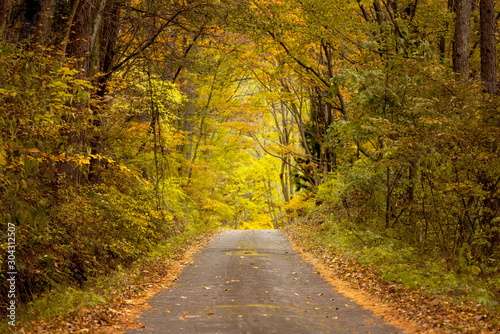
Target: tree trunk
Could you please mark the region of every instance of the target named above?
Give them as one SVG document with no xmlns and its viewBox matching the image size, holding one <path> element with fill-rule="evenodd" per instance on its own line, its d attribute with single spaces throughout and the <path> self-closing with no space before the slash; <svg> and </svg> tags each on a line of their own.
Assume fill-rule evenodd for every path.
<svg viewBox="0 0 500 334">
<path fill-rule="evenodd" d="M 446 46 L 447 46 L 446 42 L 446 32 L 449 28 L 449 24 L 447 22 L 444 31 L 440 32 L 439 42 L 438 46 L 440 58 L 444 61 L 445 60 L 447 55 L 446 52 L 447 51 Z M 454 0 L 448 0 L 447 5 L 447 9 L 451 11 L 455 10 L 454 9 Z"/>
<path fill-rule="evenodd" d="M 111 78 L 111 74 L 108 75 L 112 68 L 116 52 L 116 46 L 119 36 L 120 0 L 102 0 L 99 15 L 103 16 L 102 28 L 100 27 L 101 23 L 97 23 L 92 26 L 91 21 L 87 30 L 89 34 L 88 49 L 89 56 L 90 56 L 98 31 L 101 30 L 100 39 L 100 72 L 106 74 L 99 77 L 97 81 L 97 85 L 96 96 L 100 99 L 99 103 L 102 103 L 102 99 L 107 93 L 108 83 Z M 91 158 L 89 169 L 89 180 L 98 181 L 100 178 L 100 160 L 95 158 Z M 101 151 L 99 131 L 96 131 L 90 142 L 91 154 L 97 154 Z M 99 107 L 94 107 L 93 112 L 96 116 L 93 123 L 95 129 L 99 129 L 102 125 L 101 118 L 99 114 Z"/>
<path fill-rule="evenodd" d="M 267 184 L 265 179 L 263 179 L 263 181 L 264 187 L 267 193 L 266 199 L 270 216 L 272 221 L 273 227 L 275 229 L 279 229 L 279 223 L 274 209 L 274 205 L 272 197 L 272 190 L 270 181 L 267 181 L 268 182 Z"/>
<path fill-rule="evenodd" d="M 88 75 L 90 62 L 90 40 L 92 35 L 93 21 L 93 16 L 94 0 L 87 0 L 83 1 L 73 0 L 78 3 L 73 21 L 71 25 L 66 52 L 69 57 L 73 57 L 77 60 L 76 67 L 82 72 L 84 76 Z"/>
<path fill-rule="evenodd" d="M 38 40 L 38 44 L 43 47 L 48 45 L 51 30 L 52 20 L 56 4 L 56 0 L 43 0 L 42 4 L 39 21 Z"/>
<path fill-rule="evenodd" d="M 463 79 L 467 79 L 469 76 L 469 48 L 470 26 L 472 6 L 472 0 L 457 0 L 455 6 L 456 15 L 454 39 L 453 50 L 453 70 L 460 75 Z"/>
<path fill-rule="evenodd" d="M 62 49 L 62 54 L 66 54 L 67 47 L 69 42 L 69 39 L 71 32 L 75 16 L 76 16 L 77 8 L 78 10 L 80 0 L 72 0 L 71 2 L 70 13 L 68 18 L 68 22 L 66 28 L 63 40 Z"/>
<path fill-rule="evenodd" d="M 285 157 L 283 161 L 282 160 L 280 175 L 279 174 L 281 185 L 282 191 L 285 203 L 288 204 L 290 201 L 290 197 L 289 193 L 288 184 L 287 183 L 288 179 L 286 175 L 286 166 L 288 157 Z"/>
<path fill-rule="evenodd" d="M 2 40 L 5 33 L 5 30 L 7 26 L 9 19 L 12 6 L 12 0 L 4 0 L 0 1 L 0 40 Z"/>
<path fill-rule="evenodd" d="M 239 211 L 238 213 L 235 220 L 235 230 L 238 230 L 239 228 L 239 218 L 241 213 Z"/>
<path fill-rule="evenodd" d="M 481 46 L 481 79 L 489 94 L 493 94 L 497 92 L 496 77 L 497 73 L 496 64 L 496 52 L 495 21 L 494 0 L 480 0 L 480 26 L 481 36 L 480 40 Z"/>
<path fill-rule="evenodd" d="M 380 0 L 374 0 L 373 4 L 376 15 L 376 19 L 379 25 L 380 25 L 384 22 L 385 18 L 385 16 L 382 12 L 381 3 L 380 5 Z"/>
<path fill-rule="evenodd" d="M 234 222 L 235 230 L 238 230 L 239 226 L 238 227 L 239 219 L 241 211 L 238 211 L 236 214 L 236 216 Z M 233 196 L 234 198 L 235 208 L 238 209 L 239 203 L 239 201 L 235 193 Z"/>
<path fill-rule="evenodd" d="M 121 8 L 119 0 L 109 0 L 105 2 L 105 6 L 103 12 L 104 20 L 100 35 L 100 48 L 99 52 L 100 56 L 100 72 L 106 74 L 111 71 L 115 59 L 116 51 L 116 46 L 118 41 L 119 35 L 120 8 Z M 100 97 L 104 97 L 107 92 L 107 84 L 112 74 L 101 76 L 98 80 L 98 86 L 97 95 Z M 96 27 L 94 26 L 94 36 Z M 92 36 L 92 40 L 96 37 Z M 92 47 L 92 41 L 91 43 L 91 49 Z"/>
<path fill-rule="evenodd" d="M 97 37 L 99 33 L 101 26 L 104 8 L 106 7 L 106 0 L 101 0 L 99 5 L 99 9 L 97 13 L 93 28 L 90 47 L 91 53 L 93 53 L 96 41 L 97 41 Z"/>
</svg>

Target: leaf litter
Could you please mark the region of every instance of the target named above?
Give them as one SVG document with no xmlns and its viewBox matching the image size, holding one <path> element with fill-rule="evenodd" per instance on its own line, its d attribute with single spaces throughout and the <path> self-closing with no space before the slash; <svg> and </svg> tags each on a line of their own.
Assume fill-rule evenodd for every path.
<svg viewBox="0 0 500 334">
<path fill-rule="evenodd" d="M 55 333 L 98 333 L 109 334 L 122 333 L 127 329 L 136 329 L 145 327 L 137 320 L 141 313 L 149 307 L 148 300 L 161 290 L 172 286 L 187 264 L 192 263 L 192 256 L 212 238 L 215 233 L 207 233 L 194 239 L 190 246 L 182 249 L 170 259 L 158 260 L 148 270 L 143 270 L 140 282 L 129 285 L 127 289 L 112 300 L 91 308 L 84 307 L 68 315 L 39 321 L 31 324 L 29 330 L 21 329 L 20 333 L 50 334 Z"/>
<path fill-rule="evenodd" d="M 309 231 L 301 231 L 299 227 L 290 227 L 285 230 L 294 249 L 299 252 L 303 259 L 312 264 L 320 275 L 332 284 L 336 290 L 354 301 L 362 307 L 371 311 L 376 315 L 381 317 L 389 323 L 409 333 L 500 333 L 500 320 L 488 312 L 482 305 L 470 301 L 461 303 L 449 301 L 444 296 L 427 294 L 423 289 L 409 289 L 400 284 L 383 280 L 374 268 L 363 266 L 353 259 L 343 254 L 328 252 L 328 250 L 316 245 Z M 304 249 L 304 245 L 308 245 L 308 249 Z"/>
</svg>

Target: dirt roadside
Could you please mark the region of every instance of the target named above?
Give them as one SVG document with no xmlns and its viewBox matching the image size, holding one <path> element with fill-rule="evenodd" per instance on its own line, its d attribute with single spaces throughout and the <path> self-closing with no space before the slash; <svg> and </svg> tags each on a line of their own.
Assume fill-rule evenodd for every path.
<svg viewBox="0 0 500 334">
<path fill-rule="evenodd" d="M 342 260 L 306 251 L 295 242 L 294 237 L 288 236 L 295 250 L 300 253 L 302 258 L 313 266 L 318 274 L 329 282 L 336 290 L 366 309 L 381 317 L 390 324 L 411 333 L 449 333 L 458 332 L 458 326 L 451 326 L 438 320 L 448 317 L 453 322 L 467 325 L 467 317 L 470 321 L 469 327 L 461 332 L 468 333 L 494 333 L 495 329 L 477 330 L 477 326 L 486 321 L 485 316 L 472 312 L 468 309 L 458 308 L 438 299 L 430 299 L 412 292 L 408 298 L 413 299 L 413 303 L 408 304 L 405 298 L 397 297 L 404 293 L 399 287 L 390 286 L 386 284 L 376 287 L 377 279 L 368 271 L 362 268 L 357 268 L 350 263 L 346 263 Z M 201 251 L 214 236 L 211 235 L 196 243 L 196 245 L 184 250 L 171 260 L 160 262 L 145 271 L 141 287 L 131 287 L 111 303 L 106 304 L 92 309 L 83 309 L 76 315 L 70 319 L 59 318 L 55 321 L 39 323 L 31 332 L 36 333 L 123 333 L 127 330 L 144 328 L 144 325 L 137 320 L 149 307 L 148 303 L 155 294 L 172 286 L 185 268 L 192 264 L 194 255 Z M 433 317 L 425 316 L 429 311 L 433 313 Z M 415 310 L 415 305 L 420 305 L 420 310 Z M 442 328 L 448 326 L 447 330 Z"/>
</svg>

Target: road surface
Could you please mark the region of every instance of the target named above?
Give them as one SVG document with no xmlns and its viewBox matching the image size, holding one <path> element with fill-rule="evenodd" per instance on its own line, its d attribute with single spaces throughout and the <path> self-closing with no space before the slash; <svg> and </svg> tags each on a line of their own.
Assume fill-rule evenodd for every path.
<svg viewBox="0 0 500 334">
<path fill-rule="evenodd" d="M 335 291 L 331 285 L 317 274 L 311 265 L 303 261 L 297 252 L 293 250 L 286 236 L 279 230 L 231 230 L 218 235 L 203 251 L 195 256 L 193 263 L 186 267 L 171 289 L 167 289 L 155 295 L 149 302 L 150 308 L 138 319 L 145 327 L 140 329 L 126 330 L 128 334 L 147 333 L 221 333 L 226 334 L 249 333 L 370 333 L 375 334 L 402 333 L 402 331 L 390 325 Z"/>
</svg>

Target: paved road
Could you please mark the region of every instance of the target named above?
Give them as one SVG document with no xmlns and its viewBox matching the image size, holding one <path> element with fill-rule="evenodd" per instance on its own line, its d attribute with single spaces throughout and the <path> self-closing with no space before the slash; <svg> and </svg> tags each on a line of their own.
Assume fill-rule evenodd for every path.
<svg viewBox="0 0 500 334">
<path fill-rule="evenodd" d="M 262 230 L 236 231 L 225 232 L 218 236 L 201 252 L 194 257 L 194 263 L 186 267 L 177 281 L 174 288 L 165 290 L 154 296 L 149 303 L 151 307 L 138 319 L 146 328 L 126 331 L 130 333 L 220 333 L 226 334 L 247 333 L 373 333 L 402 333 L 375 316 L 370 312 L 361 308 L 352 301 L 335 292 L 333 287 L 315 273 L 311 265 L 304 262 L 292 248 L 285 235 L 278 230 Z"/>
</svg>

